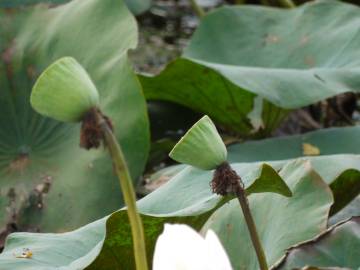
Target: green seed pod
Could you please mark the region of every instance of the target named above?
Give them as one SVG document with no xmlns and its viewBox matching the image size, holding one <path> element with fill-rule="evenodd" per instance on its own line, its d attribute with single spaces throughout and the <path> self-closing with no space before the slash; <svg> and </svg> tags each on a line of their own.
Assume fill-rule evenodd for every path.
<svg viewBox="0 0 360 270">
<path fill-rule="evenodd" d="M 179 162 L 197 167 L 204 170 L 212 170 L 227 160 L 227 151 L 225 146 L 212 121 L 208 116 L 204 116 L 189 129 L 188 131 L 175 146 L 170 153 L 169 156 L 173 159 Z"/>
<path fill-rule="evenodd" d="M 76 60 L 70 57 L 65 57 L 58 60 L 52 64 L 40 75 L 35 84 L 32 91 L 30 101 L 33 108 L 39 113 L 57 120 L 67 122 L 77 122 L 81 121 L 85 113 L 90 109 L 99 105 L 99 95 L 97 90 L 86 71 L 84 69 Z"/>
</svg>

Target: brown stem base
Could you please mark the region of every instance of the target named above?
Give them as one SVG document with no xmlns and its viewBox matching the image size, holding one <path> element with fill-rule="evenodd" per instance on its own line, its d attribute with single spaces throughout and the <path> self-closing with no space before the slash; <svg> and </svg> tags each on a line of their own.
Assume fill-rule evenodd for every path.
<svg viewBox="0 0 360 270">
<path fill-rule="evenodd" d="M 261 270 L 268 270 L 266 258 L 260 239 L 258 235 L 255 223 L 252 216 L 246 194 L 243 183 L 240 177 L 230 166 L 227 162 L 224 162 L 215 170 L 213 179 L 211 183 L 211 186 L 214 193 L 224 196 L 229 195 L 234 195 L 238 198 L 249 232 L 256 254 L 258 259 L 259 265 Z"/>
<path fill-rule="evenodd" d="M 104 140 L 104 135 L 99 122 L 99 116 L 104 119 L 109 127 L 113 132 L 113 126 L 110 120 L 107 116 L 103 115 L 101 111 L 97 108 L 91 108 L 85 115 L 82 121 L 81 131 L 80 136 L 80 147 L 84 148 L 88 150 L 94 148 L 98 148 Z"/>
</svg>

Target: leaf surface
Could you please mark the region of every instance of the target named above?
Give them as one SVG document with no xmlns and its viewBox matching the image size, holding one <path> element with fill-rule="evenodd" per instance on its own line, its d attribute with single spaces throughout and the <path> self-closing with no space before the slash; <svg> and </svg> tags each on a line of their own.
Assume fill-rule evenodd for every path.
<svg viewBox="0 0 360 270">
<path fill-rule="evenodd" d="M 350 269 L 358 269 L 360 266 L 359 258 L 360 254 L 360 217 L 354 217 L 349 220 L 337 224 L 330 228 L 325 232 L 311 240 L 290 248 L 279 266 L 273 269 L 289 269 L 300 268 L 309 265 L 322 268 L 335 267 Z"/>
<path fill-rule="evenodd" d="M 268 193 L 256 194 L 249 197 L 249 203 L 254 220 L 256 224 L 259 236 L 266 254 L 268 264 L 272 265 L 283 256 L 286 249 L 295 244 L 313 237 L 325 230 L 327 225 L 327 220 L 331 204 L 334 203 L 330 189 L 317 173 L 311 167 L 310 162 L 295 161 L 287 164 L 280 172 L 280 174 L 289 186 L 293 192 L 293 197 L 288 198 Z M 229 203 L 224 205 L 213 214 L 204 227 L 204 231 L 210 229 L 214 230 L 219 237 L 225 248 L 235 269 L 259 269 L 258 262 L 238 200 L 234 199 Z"/>
<path fill-rule="evenodd" d="M 120 210 L 111 215 L 72 232 L 61 234 L 50 234 L 16 233 L 9 236 L 4 252 L 0 256 L 0 269 L 7 270 L 33 269 L 46 270 L 57 269 L 61 266 L 65 269 L 135 269 L 132 245 L 131 232 L 126 211 Z M 139 201 L 138 206 L 142 214 L 147 244 L 149 262 L 151 262 L 156 239 L 162 231 L 164 223 L 186 223 L 199 230 L 213 212 L 231 198 L 223 198 L 211 192 L 209 182 L 212 176 L 211 172 L 199 170 L 191 167 L 187 167 L 166 184 Z M 250 171 L 246 168 L 237 167 L 236 171 L 242 175 L 246 187 L 252 186 L 247 193 L 258 192 L 275 192 L 289 196 L 291 192 L 278 174 L 269 166 L 261 165 Z M 33 257 L 27 260 L 16 258 L 13 254 L 21 253 L 23 248 L 28 248 L 33 251 Z M 268 186 L 269 180 L 273 180 L 274 186 Z"/>
<path fill-rule="evenodd" d="M 0 213 L 0 232 L 7 223 L 15 222 L 20 230 L 27 230 L 61 232 L 76 228 L 113 212 L 123 204 L 117 180 L 113 172 L 111 162 L 105 149 L 86 151 L 79 148 L 79 125 L 62 123 L 41 116 L 31 109 L 29 98 L 31 89 L 37 77 L 49 64 L 63 56 L 72 56 L 87 70 L 100 93 L 100 107 L 112 120 L 115 127 L 116 135 L 122 146 L 134 180 L 141 174 L 147 159 L 149 147 L 149 126 L 146 111 L 146 106 L 140 85 L 127 60 L 127 51 L 137 45 L 137 26 L 134 18 L 121 0 L 75 0 L 70 3 L 49 9 L 45 6 L 24 8 L 13 13 L 0 9 L 1 28 L 0 33 L 1 46 L 3 60 L 0 65 L 0 126 L 5 127 L 0 130 L 0 192 L 2 199 Z"/>
<path fill-rule="evenodd" d="M 257 6 L 245 5 L 220 8 L 204 17 L 192 38 L 182 57 L 171 63 L 157 76 L 142 76 L 141 81 L 148 99 L 165 100 L 178 103 L 210 116 L 213 120 L 242 135 L 249 135 L 261 127 L 267 132 L 272 131 L 284 117 L 289 109 L 296 109 L 345 92 L 358 92 L 360 81 L 360 65 L 359 56 L 360 28 L 359 7 L 331 0 L 310 2 L 294 9 L 289 10 Z"/>
</svg>

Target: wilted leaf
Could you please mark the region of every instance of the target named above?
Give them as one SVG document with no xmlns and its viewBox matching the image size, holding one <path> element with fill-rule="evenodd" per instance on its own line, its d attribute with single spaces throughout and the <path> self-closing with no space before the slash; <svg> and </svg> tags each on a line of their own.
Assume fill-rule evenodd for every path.
<svg viewBox="0 0 360 270">
<path fill-rule="evenodd" d="M 319 148 L 311 144 L 307 143 L 303 143 L 302 148 L 303 146 L 303 155 L 306 156 L 315 156 L 320 155 L 320 151 Z"/>
</svg>

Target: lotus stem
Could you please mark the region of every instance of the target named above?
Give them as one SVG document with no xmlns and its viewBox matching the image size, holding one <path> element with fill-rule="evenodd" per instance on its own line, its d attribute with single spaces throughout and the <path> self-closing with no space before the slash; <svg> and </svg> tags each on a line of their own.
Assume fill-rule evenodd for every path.
<svg viewBox="0 0 360 270">
<path fill-rule="evenodd" d="M 104 142 L 110 153 L 111 159 L 112 157 L 115 172 L 119 180 L 125 203 L 127 207 L 127 211 L 132 233 L 134 250 L 135 261 L 137 270 L 148 270 L 146 251 L 145 238 L 142 221 L 137 209 L 135 192 L 133 188 L 132 180 L 121 147 L 117 141 L 111 128 L 108 122 L 101 113 L 96 113 L 97 121 L 103 135 Z"/>
<path fill-rule="evenodd" d="M 224 196 L 229 195 L 235 195 L 237 198 L 240 204 L 245 220 L 250 236 L 252 243 L 256 253 L 260 269 L 263 270 L 268 270 L 266 256 L 261 243 L 254 220 L 251 213 L 246 193 L 243 183 L 240 177 L 230 166 L 228 162 L 224 162 L 216 168 L 213 179 L 211 182 L 211 186 L 214 193 Z"/>
<path fill-rule="evenodd" d="M 259 238 L 256 226 L 251 213 L 247 197 L 245 191 L 241 186 L 239 183 L 239 187 L 237 192 L 235 193 L 237 197 L 243 212 L 244 217 L 249 231 L 252 242 L 253 245 L 256 253 L 259 264 L 261 270 L 268 270 L 268 264 L 267 266 L 266 256 Z"/>
<path fill-rule="evenodd" d="M 201 6 L 199 6 L 199 3 L 198 5 L 197 0 L 190 0 L 190 1 L 192 8 L 199 18 L 201 18 L 205 16 L 205 12 Z"/>
<path fill-rule="evenodd" d="M 281 5 L 288 8 L 294 8 L 296 7 L 295 3 L 291 0 L 278 0 Z"/>
</svg>

